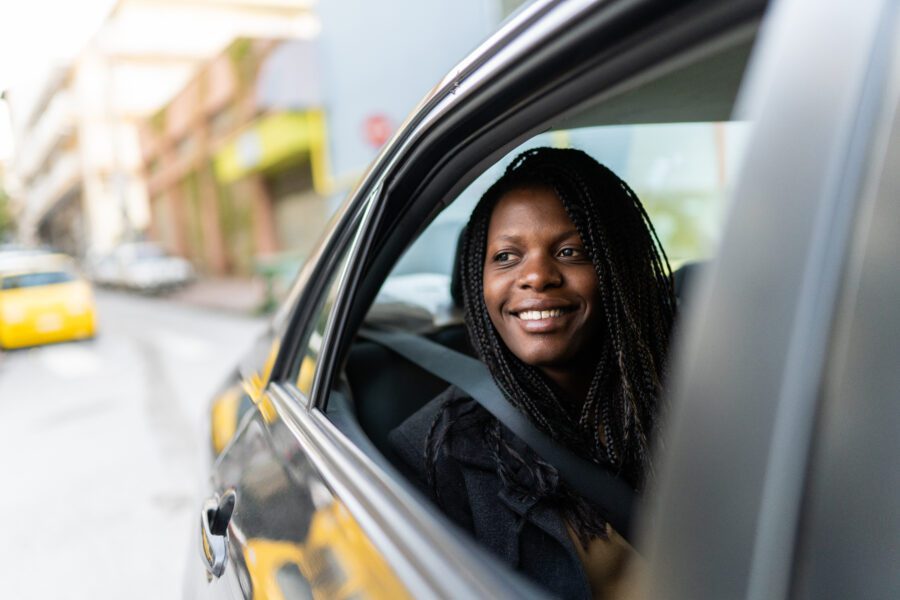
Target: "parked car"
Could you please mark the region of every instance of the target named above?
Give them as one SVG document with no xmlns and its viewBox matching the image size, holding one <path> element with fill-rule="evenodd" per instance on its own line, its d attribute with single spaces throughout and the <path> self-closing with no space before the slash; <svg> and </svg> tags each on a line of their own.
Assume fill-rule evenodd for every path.
<svg viewBox="0 0 900 600">
<path fill-rule="evenodd" d="M 79 275 L 72 260 L 67 256 L 56 254 L 31 254 L 18 257 L 15 268 L 8 264 L 6 269 L 0 272 L 0 348 L 10 349 L 56 342 L 93 338 L 96 333 L 96 309 L 90 284 Z"/>
<path fill-rule="evenodd" d="M 56 254 L 56 252 L 47 249 L 39 248 L 16 244 L 3 244 L 0 248 L 0 272 L 8 271 L 25 268 L 34 261 L 35 258 L 40 259 L 49 255 Z"/>
<path fill-rule="evenodd" d="M 900 368 L 900 118 L 900 6 L 895 2 L 822 3 L 809 0 L 688 2 L 571 0 L 533 3 L 517 14 L 435 88 L 382 152 L 337 213 L 271 326 L 213 403 L 209 495 L 198 516 L 185 596 L 191 598 L 306 598 L 329 591 L 330 597 L 539 597 L 545 594 L 456 527 L 405 478 L 386 444 L 386 434 L 445 387 L 447 381 L 370 333 L 387 329 L 450 351 L 465 346 L 463 327 L 452 316 L 455 236 L 482 190 L 523 146 L 554 144 L 581 146 L 629 180 L 644 200 L 667 252 L 695 267 L 682 296 L 657 481 L 634 514 L 644 566 L 637 574 L 639 595 L 648 598 L 887 598 L 900 596 Z M 338 513 L 344 525 L 326 534 L 319 522 Z M 258 559 L 261 539 L 272 544 L 268 560 Z M 368 582 L 341 592 L 340 581 Z"/>
<path fill-rule="evenodd" d="M 116 246 L 111 252 L 92 261 L 90 269 L 92 279 L 99 285 L 116 287 L 149 293 L 166 291 L 188 284 L 195 278 L 194 270 L 190 262 L 183 258 L 169 255 L 158 245 L 152 242 L 131 242 Z"/>
</svg>

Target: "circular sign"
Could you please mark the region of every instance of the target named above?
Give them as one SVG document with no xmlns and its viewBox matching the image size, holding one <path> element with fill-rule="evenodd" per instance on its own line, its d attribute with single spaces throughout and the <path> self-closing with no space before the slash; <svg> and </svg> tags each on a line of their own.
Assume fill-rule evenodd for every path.
<svg viewBox="0 0 900 600">
<path fill-rule="evenodd" d="M 365 139 L 371 144 L 376 147 L 381 147 L 390 137 L 393 129 L 390 120 L 383 114 L 375 114 L 366 118 L 364 122 L 364 131 Z"/>
</svg>

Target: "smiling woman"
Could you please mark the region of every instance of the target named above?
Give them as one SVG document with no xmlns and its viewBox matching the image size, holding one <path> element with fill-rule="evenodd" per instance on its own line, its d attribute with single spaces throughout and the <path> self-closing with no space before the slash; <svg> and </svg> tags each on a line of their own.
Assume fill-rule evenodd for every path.
<svg viewBox="0 0 900 600">
<path fill-rule="evenodd" d="M 638 199 L 625 182 L 580 150 L 539 148 L 521 153 L 477 204 L 462 238 L 459 266 L 466 325 L 472 344 L 508 401 L 553 439 L 585 459 L 610 467 L 634 490 L 642 490 L 650 469 L 650 446 L 655 430 L 675 303 L 667 260 Z M 398 427 L 390 437 L 396 450 L 446 513 L 510 564 L 562 597 L 618 597 L 632 550 L 604 518 L 604 511 L 563 482 L 558 472 L 476 402 L 452 386 Z"/>
<path fill-rule="evenodd" d="M 493 324 L 506 346 L 525 363 L 537 367 L 571 395 L 585 395 L 589 379 L 569 377 L 586 372 L 581 363 L 587 343 L 598 333 L 600 302 L 597 276 L 580 236 L 565 210 L 556 192 L 550 187 L 524 187 L 509 192 L 497 203 L 490 221 L 484 267 L 484 301 Z"/>
</svg>

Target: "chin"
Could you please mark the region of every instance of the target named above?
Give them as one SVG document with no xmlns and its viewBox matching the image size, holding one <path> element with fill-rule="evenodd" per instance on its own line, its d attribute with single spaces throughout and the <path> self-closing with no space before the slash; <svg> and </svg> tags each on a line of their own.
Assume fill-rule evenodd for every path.
<svg viewBox="0 0 900 600">
<path fill-rule="evenodd" d="M 549 352 L 545 350 L 528 352 L 513 352 L 521 361 L 530 366 L 537 368 L 559 368 L 564 366 L 571 361 L 571 357 L 567 356 L 565 352 Z"/>
</svg>

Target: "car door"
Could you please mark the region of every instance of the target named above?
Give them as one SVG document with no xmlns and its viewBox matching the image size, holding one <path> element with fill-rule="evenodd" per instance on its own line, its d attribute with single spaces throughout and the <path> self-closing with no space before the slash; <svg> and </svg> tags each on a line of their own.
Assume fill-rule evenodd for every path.
<svg viewBox="0 0 900 600">
<path fill-rule="evenodd" d="M 256 407 L 242 416 L 236 430 L 216 459 L 212 469 L 209 496 L 201 507 L 195 537 L 204 571 L 188 572 L 187 595 L 194 597 L 225 598 L 251 597 L 258 598 L 310 597 L 313 593 L 349 597 L 361 581 L 360 576 L 349 576 L 340 554 L 355 556 L 365 553 L 365 543 L 353 530 L 355 523 L 323 482 L 307 448 L 283 420 L 265 386 L 276 371 L 276 359 L 283 345 L 283 332 L 291 319 L 301 322 L 294 344 L 316 349 L 331 318 L 346 266 L 377 194 L 370 194 L 353 201 L 316 252 L 292 295 L 294 315 L 282 314 L 275 317 L 275 335 L 260 342 L 269 347 L 266 359 L 253 368 L 241 367 L 241 386 Z M 301 411 L 309 407 L 309 395 L 290 400 L 302 404 L 291 408 Z M 384 585 L 390 590 L 391 577 L 383 574 Z M 367 562 L 377 568 L 377 556 Z M 305 363 L 314 371 L 314 361 Z M 262 350 L 252 353 L 259 359 Z"/>
<path fill-rule="evenodd" d="M 872 314 L 853 307 L 875 294 L 896 295 L 896 261 L 875 288 L 859 288 L 856 247 L 882 243 L 876 251 L 896 257 L 896 241 L 886 242 L 884 227 L 896 227 L 896 195 L 882 212 L 891 225 L 873 226 L 869 200 L 880 179 L 894 186 L 897 163 L 885 164 L 884 133 L 895 130 L 898 14 L 896 2 L 822 3 L 799 1 L 778 2 L 762 33 L 762 42 L 743 101 L 744 114 L 757 123 L 733 200 L 721 251 L 687 318 L 663 462 L 648 535 L 650 570 L 649 597 L 694 598 L 893 597 L 897 594 L 897 445 L 884 435 L 892 422 L 896 433 L 896 368 L 887 374 L 875 348 L 887 349 L 876 328 L 884 326 L 886 335 L 896 334 L 896 305 L 885 304 Z M 856 424 L 879 437 L 867 446 L 863 430 L 841 440 Z M 865 373 L 877 374 L 872 385 L 847 386 Z M 858 234 L 870 225 L 881 231 L 877 241 Z M 856 488 L 836 486 L 836 477 L 860 483 Z M 882 451 L 895 458 L 890 467 L 877 456 Z M 845 330 L 848 318 L 858 327 L 852 335 Z M 848 349 L 848 334 L 861 345 Z M 857 462 L 840 462 L 855 451 Z M 863 321 L 872 329 L 860 337 Z"/>
<path fill-rule="evenodd" d="M 434 212 L 490 163 L 560 115 L 639 72 L 651 73 L 676 53 L 708 47 L 755 23 L 763 2 L 740 2 L 735 10 L 699 2 L 677 7 L 665 2 L 593 3 L 591 2 L 540 3 L 524 13 L 452 74 L 384 151 L 362 184 L 356 220 L 348 216 L 335 243 L 326 246 L 315 275 L 289 300 L 292 312 L 283 335 L 277 339 L 271 376 L 248 386 L 256 408 L 242 418 L 235 435 L 214 464 L 209 498 L 199 515 L 196 539 L 208 572 L 194 588 L 213 597 L 302 597 L 317 593 L 335 597 L 355 595 L 471 597 L 531 596 L 539 594 L 484 551 L 458 535 L 401 482 L 401 477 L 375 453 L 369 453 L 351 425 L 339 423 L 342 395 L 340 361 L 371 300 L 394 261 Z M 739 79 L 741 69 L 725 86 L 728 93 Z M 731 96 L 716 110 L 730 112 Z"/>
</svg>

